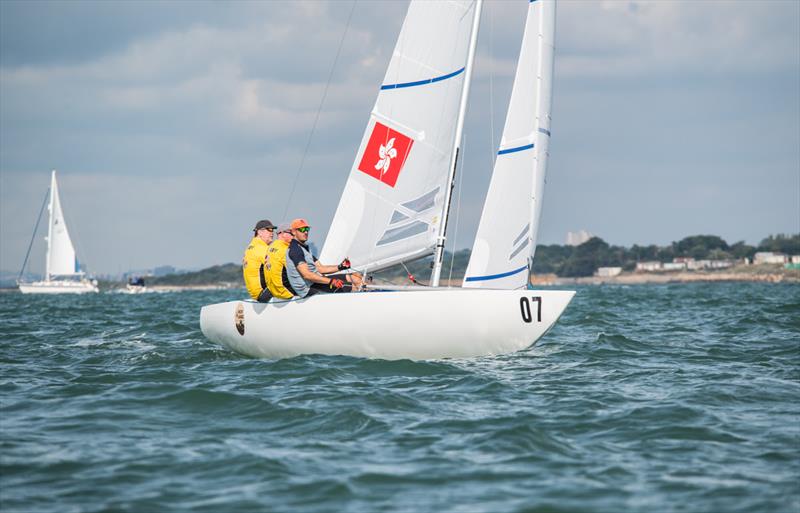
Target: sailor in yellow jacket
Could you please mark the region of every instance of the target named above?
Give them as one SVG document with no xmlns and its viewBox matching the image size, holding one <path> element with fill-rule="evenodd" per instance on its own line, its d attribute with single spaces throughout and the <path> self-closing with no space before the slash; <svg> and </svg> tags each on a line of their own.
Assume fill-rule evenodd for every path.
<svg viewBox="0 0 800 513">
<path fill-rule="evenodd" d="M 270 263 L 269 269 L 267 273 L 267 282 L 269 291 L 274 297 L 284 299 L 290 299 L 294 295 L 286 288 L 285 281 L 285 267 L 287 251 L 293 238 L 289 224 L 281 224 L 278 228 L 276 235 L 276 239 L 269 245 L 268 254 L 268 259 Z"/>
<path fill-rule="evenodd" d="M 260 302 L 268 302 L 272 296 L 267 285 L 267 273 L 269 264 L 268 257 L 268 245 L 272 242 L 275 226 L 268 220 L 260 220 L 254 228 L 254 236 L 245 251 L 242 263 L 244 282 L 251 297 Z"/>
</svg>

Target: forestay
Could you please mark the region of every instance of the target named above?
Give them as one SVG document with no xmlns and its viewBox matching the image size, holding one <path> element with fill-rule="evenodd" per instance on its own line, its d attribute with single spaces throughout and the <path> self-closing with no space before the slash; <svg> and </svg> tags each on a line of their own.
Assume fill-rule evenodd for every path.
<svg viewBox="0 0 800 513">
<path fill-rule="evenodd" d="M 473 21 L 476 11 L 474 1 L 429 2 L 412 0 L 376 103 L 373 109 L 320 257 L 324 263 L 337 262 L 348 255 L 355 269 L 373 271 L 432 253 L 436 242 L 445 196 L 449 191 L 448 178 Z"/>
<path fill-rule="evenodd" d="M 51 276 L 64 276 L 77 274 L 76 255 L 65 221 L 60 201 L 56 178 L 56 171 L 54 170 L 51 177 L 50 200 L 49 208 L 50 212 L 50 222 L 48 232 L 48 250 L 46 266 L 47 280 Z"/>
<path fill-rule="evenodd" d="M 549 0 L 535 0 L 529 4 L 523 40 L 506 121 L 482 215 L 463 283 L 464 287 L 509 289 L 524 288 L 528 283 L 530 260 L 535 248 L 540 217 L 547 162 L 550 130 L 555 21 L 555 4 Z"/>
</svg>

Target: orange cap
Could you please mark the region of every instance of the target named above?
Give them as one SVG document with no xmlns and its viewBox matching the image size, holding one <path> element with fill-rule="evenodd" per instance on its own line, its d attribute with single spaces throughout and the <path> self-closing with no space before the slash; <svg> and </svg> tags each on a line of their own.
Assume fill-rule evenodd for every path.
<svg viewBox="0 0 800 513">
<path fill-rule="evenodd" d="M 305 219 L 299 218 L 300 219 L 296 219 L 291 222 L 291 229 L 298 229 L 304 227 L 309 227 L 309 225 Z"/>
</svg>

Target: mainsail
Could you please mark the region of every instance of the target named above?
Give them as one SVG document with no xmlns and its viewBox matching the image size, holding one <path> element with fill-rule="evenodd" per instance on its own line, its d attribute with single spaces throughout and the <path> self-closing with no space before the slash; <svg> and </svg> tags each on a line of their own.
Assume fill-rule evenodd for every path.
<svg viewBox="0 0 800 513">
<path fill-rule="evenodd" d="M 62 276 L 78 274 L 77 269 L 75 250 L 69 235 L 61 206 L 56 179 L 56 171 L 52 170 L 49 211 L 50 219 L 48 231 L 48 249 L 46 263 L 46 280 L 53 276 Z"/>
<path fill-rule="evenodd" d="M 470 68 L 468 58 L 474 19 L 478 11 L 475 1 L 432 2 L 416 0 L 411 3 L 390 63 L 363 137 L 320 257 L 324 263 L 337 262 L 348 255 L 355 269 L 373 271 L 432 253 L 438 237 L 446 196 L 451 192 L 448 180 L 459 119 L 459 110 L 464 84 Z"/>
<path fill-rule="evenodd" d="M 512 289 L 527 287 L 530 261 L 535 248 L 540 217 L 547 162 L 550 131 L 555 22 L 555 2 L 548 0 L 533 0 L 529 5 L 522 45 L 505 125 L 479 227 L 463 283 L 464 287 Z"/>
</svg>

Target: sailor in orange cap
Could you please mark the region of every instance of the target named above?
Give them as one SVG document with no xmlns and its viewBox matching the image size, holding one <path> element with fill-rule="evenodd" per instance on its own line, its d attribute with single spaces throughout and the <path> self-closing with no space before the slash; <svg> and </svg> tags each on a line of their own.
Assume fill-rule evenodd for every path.
<svg viewBox="0 0 800 513">
<path fill-rule="evenodd" d="M 363 280 L 361 274 L 355 272 L 349 273 L 331 274 L 350 269 L 350 263 L 347 257 L 339 265 L 322 265 L 311 252 L 308 246 L 309 232 L 311 228 L 305 219 L 300 218 L 292 221 L 290 227 L 293 238 L 288 248 L 284 270 L 286 275 L 285 284 L 287 289 L 295 296 L 306 297 L 318 292 L 350 292 L 354 290 L 361 290 Z"/>
</svg>

